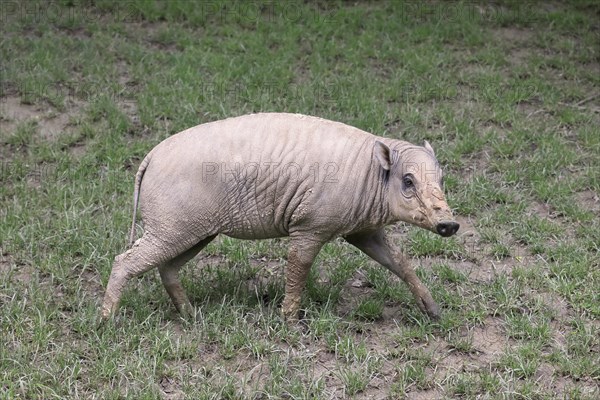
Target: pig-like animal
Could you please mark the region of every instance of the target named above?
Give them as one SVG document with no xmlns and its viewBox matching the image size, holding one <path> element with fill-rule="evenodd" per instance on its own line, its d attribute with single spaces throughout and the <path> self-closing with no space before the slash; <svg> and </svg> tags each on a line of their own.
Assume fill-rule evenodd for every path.
<svg viewBox="0 0 600 400">
<path fill-rule="evenodd" d="M 142 161 L 135 179 L 133 223 L 131 229 L 131 243 L 134 239 L 136 210 L 139 197 L 145 231 L 132 247 L 115 258 L 101 310 L 103 319 L 110 317 L 116 310 L 125 285 L 133 277 L 157 267 L 164 285 L 175 306 L 182 315 L 189 315 L 192 308 L 178 277 L 178 270 L 219 234 L 242 239 L 260 239 L 290 236 L 282 313 L 286 319 L 295 320 L 298 315 L 302 293 L 313 260 L 325 243 L 340 236 L 404 280 L 413 294 L 419 308 L 435 319 L 439 314 L 439 308 L 406 259 L 386 238 L 383 227 L 398 221 L 408 222 L 447 237 L 456 233 L 460 225 L 454 221 L 442 191 L 442 172 L 431 147 L 426 141 L 423 148 L 403 141 L 379 137 L 341 123 L 304 115 L 280 113 L 260 113 L 203 124 L 173 135 L 156 146 Z"/>
</svg>

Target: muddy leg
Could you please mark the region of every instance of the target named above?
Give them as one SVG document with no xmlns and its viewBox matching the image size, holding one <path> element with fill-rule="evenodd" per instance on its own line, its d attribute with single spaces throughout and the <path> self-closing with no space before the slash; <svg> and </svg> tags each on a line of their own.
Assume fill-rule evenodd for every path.
<svg viewBox="0 0 600 400">
<path fill-rule="evenodd" d="M 213 235 L 202 240 L 198 244 L 172 260 L 163 264 L 158 267 L 162 282 L 173 303 L 182 317 L 187 318 L 191 316 L 193 308 L 181 284 L 178 273 L 182 266 L 184 265 L 195 256 L 209 243 L 217 236 Z"/>
<path fill-rule="evenodd" d="M 103 320 L 107 319 L 116 312 L 121 297 L 125 286 L 130 279 L 160 265 L 174 257 L 177 253 L 152 237 L 146 234 L 134 244 L 132 248 L 121 254 L 116 257 L 112 267 L 112 270 L 106 290 L 101 310 L 101 315 Z"/>
<path fill-rule="evenodd" d="M 303 236 L 297 236 L 295 235 L 291 237 L 286 274 L 286 280 L 285 295 L 282 306 L 282 312 L 285 319 L 289 321 L 297 321 L 299 312 L 301 297 L 309 272 L 314 260 L 324 243 L 325 242 Z"/>
<path fill-rule="evenodd" d="M 370 257 L 384 266 L 403 280 L 407 284 L 413 295 L 420 310 L 428 314 L 431 318 L 436 319 L 440 317 L 440 311 L 438 306 L 433 299 L 428 289 L 424 286 L 411 267 L 407 258 L 397 249 L 388 242 L 383 230 L 379 230 L 371 233 L 360 233 L 347 236 L 345 239 L 350 243 L 358 248 Z"/>
</svg>

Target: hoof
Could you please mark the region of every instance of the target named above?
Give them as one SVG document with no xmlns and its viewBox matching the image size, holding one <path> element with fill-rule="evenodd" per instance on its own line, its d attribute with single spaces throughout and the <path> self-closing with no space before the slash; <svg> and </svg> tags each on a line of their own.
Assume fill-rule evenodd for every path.
<svg viewBox="0 0 600 400">
<path fill-rule="evenodd" d="M 420 310 L 426 314 L 433 320 L 439 320 L 441 316 L 440 308 L 437 304 L 433 299 L 429 293 L 426 295 L 417 297 L 417 304 Z"/>
<path fill-rule="evenodd" d="M 116 322 L 114 317 L 113 316 L 110 312 L 104 312 L 106 311 L 102 309 L 100 313 L 96 315 L 94 323 L 95 327 L 98 332 L 101 332 L 105 330 L 110 326 Z"/>
<path fill-rule="evenodd" d="M 299 321 L 300 307 L 300 298 L 291 298 L 288 296 L 285 297 L 281 307 L 281 312 L 284 320 L 289 323 L 296 323 Z"/>
<path fill-rule="evenodd" d="M 293 324 L 297 324 L 300 320 L 300 310 L 296 308 L 288 308 L 282 307 L 281 312 L 283 318 L 286 323 Z"/>
<path fill-rule="evenodd" d="M 289 324 L 295 324 L 299 323 L 300 320 L 298 312 L 287 313 L 283 311 L 282 312 L 282 316 L 285 322 Z"/>
<path fill-rule="evenodd" d="M 177 310 L 180 318 L 185 321 L 192 323 L 196 323 L 199 319 L 199 315 L 195 308 L 189 303 L 188 303 L 176 307 Z"/>
<path fill-rule="evenodd" d="M 427 307 L 426 313 L 432 320 L 437 321 L 441 318 L 441 313 L 438 305 L 434 302 L 430 303 Z"/>
<path fill-rule="evenodd" d="M 102 306 L 100 310 L 99 323 L 99 324 L 103 325 L 107 323 L 110 319 L 111 321 L 112 313 L 112 312 L 110 308 L 105 306 Z"/>
</svg>

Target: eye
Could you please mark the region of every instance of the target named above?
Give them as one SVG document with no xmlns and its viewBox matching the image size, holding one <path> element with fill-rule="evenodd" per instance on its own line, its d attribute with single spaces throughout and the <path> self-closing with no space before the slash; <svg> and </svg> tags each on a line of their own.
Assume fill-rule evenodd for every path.
<svg viewBox="0 0 600 400">
<path fill-rule="evenodd" d="M 414 182 L 411 176 L 407 175 L 405 175 L 402 180 L 404 188 L 406 189 L 410 189 L 414 187 Z"/>
</svg>

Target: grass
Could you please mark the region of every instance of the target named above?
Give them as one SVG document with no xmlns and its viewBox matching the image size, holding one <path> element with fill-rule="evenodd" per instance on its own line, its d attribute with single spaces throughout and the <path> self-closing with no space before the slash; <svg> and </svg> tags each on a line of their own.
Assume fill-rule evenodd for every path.
<svg viewBox="0 0 600 400">
<path fill-rule="evenodd" d="M 295 398 L 555 398 L 590 399 L 598 397 L 600 384 L 600 266 L 599 55 L 598 5 L 594 1 L 470 3 L 217 2 L 83 1 L 8 3 L 2 7 L 0 147 L 0 398 L 181 399 Z M 304 319 L 298 327 L 285 324 L 280 317 L 287 239 L 250 242 L 221 237 L 182 270 L 182 281 L 198 313 L 195 321 L 180 321 L 154 271 L 130 282 L 117 319 L 99 330 L 97 314 L 114 256 L 123 251 L 127 241 L 134 171 L 147 152 L 162 139 L 197 124 L 256 111 L 298 112 L 342 121 L 377 134 L 418 143 L 429 140 L 444 168 L 447 197 L 462 225 L 458 235 L 448 239 L 402 224 L 388 229 L 392 240 L 404 248 L 444 313 L 438 322 L 420 314 L 406 285 L 339 239 L 323 247 L 302 300 Z"/>
</svg>

